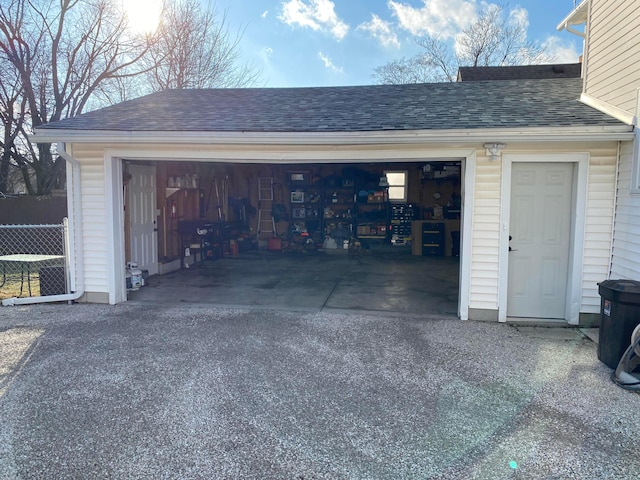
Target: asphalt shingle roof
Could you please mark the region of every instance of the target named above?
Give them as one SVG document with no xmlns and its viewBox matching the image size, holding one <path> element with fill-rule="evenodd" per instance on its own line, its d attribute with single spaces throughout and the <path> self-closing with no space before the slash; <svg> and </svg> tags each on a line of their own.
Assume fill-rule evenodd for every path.
<svg viewBox="0 0 640 480">
<path fill-rule="evenodd" d="M 557 64 L 535 65 L 513 66 L 464 67 L 460 67 L 458 71 L 458 77 L 459 81 L 508 80 L 529 79 L 575 78 L 581 78 L 582 63 L 572 63 L 570 64 Z"/>
<path fill-rule="evenodd" d="M 39 127 L 44 130 L 59 129 L 106 131 L 175 132 L 336 132 L 502 128 L 592 126 L 623 125 L 618 121 L 578 101 L 583 83 L 577 78 L 562 79 L 485 81 L 448 83 L 302 88 L 213 89 L 164 91 Z"/>
</svg>

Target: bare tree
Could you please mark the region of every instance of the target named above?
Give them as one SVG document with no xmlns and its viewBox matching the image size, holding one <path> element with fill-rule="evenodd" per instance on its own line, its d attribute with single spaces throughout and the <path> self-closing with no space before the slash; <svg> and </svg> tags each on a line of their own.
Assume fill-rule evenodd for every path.
<svg viewBox="0 0 640 480">
<path fill-rule="evenodd" d="M 416 43 L 423 48 L 423 52 L 411 58 L 390 62 L 375 69 L 373 76 L 378 83 L 386 84 L 455 81 L 459 66 L 499 66 L 532 64 L 554 61 L 543 49 L 534 42 L 527 40 L 527 25 L 515 17 L 505 15 L 506 5 L 488 4 L 474 22 L 455 36 L 451 43 L 438 36 L 429 36 L 417 39 Z"/>
<path fill-rule="evenodd" d="M 17 168 L 15 162 L 12 162 L 12 158 L 15 153 L 16 138 L 21 132 L 25 108 L 22 92 L 19 80 L 8 70 L 0 63 L 0 120 L 2 123 L 3 133 L 0 139 L 0 193 L 8 192 L 10 183 L 9 178 L 13 170 Z"/>
<path fill-rule="evenodd" d="M 149 89 L 247 86 L 253 84 L 259 76 L 251 66 L 240 64 L 238 45 L 242 34 L 233 36 L 228 32 L 225 15 L 219 19 L 212 8 L 202 9 L 197 0 L 175 0 L 164 10 L 162 23 L 155 33 L 146 35 L 135 34 L 128 28 L 126 15 L 121 9 L 120 0 L 1 0 L 0 5 L 0 116 L 3 130 L 0 140 L 0 191 L 5 191 L 11 169 L 19 169 L 28 193 L 34 195 L 46 194 L 61 183 L 65 163 L 56 158 L 49 144 L 34 145 L 28 141 L 28 135 L 41 125 L 79 114 L 90 108 L 104 106 L 132 97 L 132 93 L 146 93 Z"/>
<path fill-rule="evenodd" d="M 198 0 L 176 0 L 165 9 L 159 32 L 159 42 L 154 45 L 147 60 L 149 66 L 148 83 L 153 91 L 168 89 L 245 87 L 254 85 L 260 74 L 250 65 L 240 63 L 239 43 L 242 32 L 232 35 L 227 28 L 226 12 L 219 16 L 213 7 L 203 8 Z"/>
<path fill-rule="evenodd" d="M 382 80 L 378 83 L 391 84 L 401 84 L 443 81 L 442 76 L 438 74 L 439 72 L 426 56 L 415 56 L 408 58 L 404 57 L 398 60 L 392 61 L 375 69 L 374 76 L 380 80 Z"/>
<path fill-rule="evenodd" d="M 22 170 L 27 193 L 34 195 L 46 194 L 59 182 L 64 163 L 54 158 L 50 145 L 44 144 L 32 145 L 26 137 L 38 126 L 82 113 L 91 102 L 100 102 L 100 97 L 107 95 L 111 83 L 119 79 L 139 75 L 147 68 L 140 63 L 154 42 L 154 37 L 132 35 L 127 27 L 126 15 L 117 9 L 117 2 L 109 0 L 10 0 L 0 3 L 0 69 L 3 73 L 0 105 L 4 131 L 0 172 L 9 168 L 8 161 Z"/>
</svg>

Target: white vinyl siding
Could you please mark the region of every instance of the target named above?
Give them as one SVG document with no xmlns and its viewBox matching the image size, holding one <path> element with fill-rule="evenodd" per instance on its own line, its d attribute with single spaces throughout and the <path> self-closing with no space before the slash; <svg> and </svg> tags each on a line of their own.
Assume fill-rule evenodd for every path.
<svg viewBox="0 0 640 480">
<path fill-rule="evenodd" d="M 81 163 L 82 216 L 83 228 L 82 232 L 84 253 L 84 279 L 86 292 L 93 292 L 108 293 L 109 264 L 112 260 L 108 258 L 108 248 L 107 241 L 108 235 L 105 202 L 104 154 L 102 149 L 92 148 L 79 144 L 74 144 L 71 154 Z"/>
<path fill-rule="evenodd" d="M 509 153 L 534 154 L 538 152 L 542 155 L 585 152 L 590 155 L 587 193 L 587 212 L 584 245 L 582 289 L 580 313 L 598 313 L 600 302 L 597 283 L 607 279 L 609 269 L 613 221 L 617 144 L 611 143 L 604 146 L 595 144 L 575 146 L 557 145 L 534 145 L 507 147 Z M 475 187 L 473 221 L 471 275 L 469 309 L 498 310 L 500 238 L 501 216 L 501 202 L 500 195 L 501 187 L 502 161 L 491 162 L 484 155 L 484 149 L 479 148 Z"/>
<path fill-rule="evenodd" d="M 500 245 L 500 196 L 501 162 L 489 162 L 484 149 L 478 148 L 477 152 L 478 156 L 477 160 L 474 202 L 472 244 L 471 280 L 470 285 L 470 309 L 498 310 L 498 280 Z"/>
<path fill-rule="evenodd" d="M 506 146 L 510 153 L 533 154 L 589 153 L 590 157 L 587 192 L 587 214 L 584 246 L 581 313 L 596 313 L 600 310 L 597 283 L 606 279 L 609 271 L 613 222 L 617 145 L 614 141 L 606 144 L 531 144 Z M 501 230 L 501 191 L 502 161 L 492 162 L 485 156 L 485 149 L 476 144 L 477 163 L 475 167 L 474 200 L 474 212 L 464 212 L 472 215 L 471 250 L 469 289 L 469 308 L 473 310 L 498 311 L 499 272 L 501 248 L 508 248 L 508 244 L 500 246 Z M 109 275 L 115 259 L 109 258 L 109 238 L 113 239 L 113 235 L 107 231 L 109 223 L 105 191 L 104 145 L 75 145 L 71 153 L 81 164 L 85 288 L 87 292 L 109 292 Z M 161 152 L 169 158 L 179 156 L 188 158 L 187 152 L 196 147 L 183 145 L 165 145 Z M 139 145 L 127 149 L 133 157 L 154 158 L 152 151 L 157 148 L 151 145 Z M 197 154 L 203 161 L 208 156 L 206 148 L 198 145 Z M 389 158 L 393 158 L 402 152 L 403 146 L 396 149 L 389 149 Z M 630 231 L 624 232 L 620 230 L 619 249 L 624 245 L 624 235 L 631 235 Z M 215 147 L 211 147 L 211 156 L 215 158 Z M 640 203 L 639 197 L 634 205 Z"/>
<path fill-rule="evenodd" d="M 618 179 L 617 201 L 613 245 L 613 253 L 611 271 L 611 278 L 619 278 L 640 280 L 640 234 L 640 195 L 629 195 L 629 187 L 631 183 L 633 151 L 633 142 L 625 142 L 621 144 Z"/>
<path fill-rule="evenodd" d="M 637 90 L 640 86 L 640 19 L 640 9 L 637 2 L 616 2 L 604 0 L 591 0 L 588 40 L 586 51 L 587 56 L 585 82 L 585 93 L 591 97 L 622 110 L 632 115 L 636 115 Z"/>
<path fill-rule="evenodd" d="M 616 164 L 617 146 L 613 146 L 607 149 L 599 148 L 591 150 L 590 155 L 587 200 L 587 213 L 583 265 L 583 290 L 580 312 L 585 313 L 598 313 L 600 309 L 600 299 L 597 284 L 608 278 L 612 236 L 616 174 Z"/>
</svg>

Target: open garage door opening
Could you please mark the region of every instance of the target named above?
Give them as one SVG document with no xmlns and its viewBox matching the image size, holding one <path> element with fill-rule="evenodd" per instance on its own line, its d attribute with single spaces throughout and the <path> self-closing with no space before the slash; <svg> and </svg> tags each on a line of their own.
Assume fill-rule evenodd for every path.
<svg viewBox="0 0 640 480">
<path fill-rule="evenodd" d="M 183 286 L 181 300 L 240 305 L 356 309 L 456 314 L 458 305 L 459 265 L 462 205 L 462 160 L 445 159 L 416 162 L 289 164 L 220 163 L 163 161 L 151 162 L 124 161 L 125 205 L 138 208 L 137 189 L 127 183 L 137 178 L 140 166 L 148 166 L 157 186 L 157 201 L 153 209 L 157 245 L 148 247 L 143 251 L 157 251 L 159 276 L 148 283 L 154 287 L 129 292 L 129 300 L 176 299 L 177 287 Z M 125 214 L 125 248 L 127 262 L 141 263 L 135 256 L 141 242 L 136 236 L 139 226 L 130 222 L 141 215 L 132 208 Z M 173 292 L 166 297 L 159 289 L 164 286 Z"/>
</svg>

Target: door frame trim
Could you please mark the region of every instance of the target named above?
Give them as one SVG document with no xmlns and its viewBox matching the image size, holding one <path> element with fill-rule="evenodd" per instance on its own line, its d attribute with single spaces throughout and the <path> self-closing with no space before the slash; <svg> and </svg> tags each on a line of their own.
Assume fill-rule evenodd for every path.
<svg viewBox="0 0 640 480">
<path fill-rule="evenodd" d="M 123 169 L 122 160 L 113 155 L 108 151 L 104 151 L 105 208 L 107 217 L 106 222 L 107 261 L 112 260 L 107 266 L 109 304 L 116 304 L 127 300 L 125 276 L 124 231 L 124 207 L 122 191 L 122 175 Z"/>
<path fill-rule="evenodd" d="M 111 192 L 121 192 L 123 185 L 122 177 L 123 159 L 130 161 L 169 161 L 173 160 L 209 162 L 215 161 L 235 163 L 291 163 L 290 158 L 298 158 L 296 164 L 301 165 L 309 163 L 352 163 L 366 160 L 383 163 L 417 162 L 457 160 L 461 160 L 461 190 L 462 202 L 460 268 L 458 298 L 458 315 L 461 320 L 468 320 L 470 300 L 474 203 L 475 193 L 476 148 L 450 148 L 436 147 L 432 149 L 429 145 L 418 145 L 406 150 L 388 150 L 379 145 L 362 145 L 361 148 L 341 150 L 335 146 L 333 150 L 314 151 L 307 147 L 295 146 L 285 152 L 281 150 L 272 152 L 256 148 L 248 151 L 212 150 L 191 151 L 188 155 L 177 145 L 172 145 L 162 150 L 155 148 L 140 148 L 128 145 L 108 148 L 104 150 L 104 163 L 118 169 L 113 175 L 105 175 L 105 188 L 108 193 L 107 202 L 116 218 L 107 225 L 112 233 L 107 240 L 113 261 L 109 268 L 109 295 L 112 303 L 118 303 L 127 300 L 125 281 L 117 282 L 116 278 L 124 278 L 125 266 L 123 195 L 115 195 Z"/>
<path fill-rule="evenodd" d="M 498 287 L 498 322 L 507 322 L 508 286 L 509 238 L 510 218 L 512 165 L 517 162 L 530 163 L 570 163 L 574 165 L 574 176 L 572 196 L 572 221 L 569 246 L 569 263 L 568 268 L 567 291 L 565 305 L 565 320 L 572 325 L 578 325 L 582 294 L 583 256 L 586 226 L 586 213 L 588 182 L 589 153 L 579 153 L 557 154 L 550 153 L 538 154 L 510 154 L 505 153 L 502 157 L 500 240 L 499 270 Z"/>
</svg>

